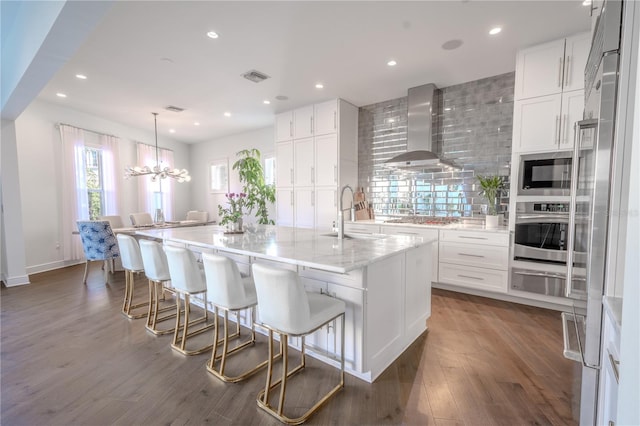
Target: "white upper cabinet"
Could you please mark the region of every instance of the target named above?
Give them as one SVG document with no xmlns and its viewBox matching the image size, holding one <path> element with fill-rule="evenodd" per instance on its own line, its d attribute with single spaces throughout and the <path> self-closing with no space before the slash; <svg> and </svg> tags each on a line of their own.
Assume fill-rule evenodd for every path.
<svg viewBox="0 0 640 426">
<path fill-rule="evenodd" d="M 306 228 L 314 228 L 315 224 L 315 190 L 312 188 L 296 188 L 294 192 L 294 206 L 295 227 Z"/>
<path fill-rule="evenodd" d="M 293 139 L 293 111 L 290 111 L 282 113 L 276 115 L 276 120 L 275 124 L 276 130 L 276 142 L 287 141 Z"/>
<path fill-rule="evenodd" d="M 294 166 L 293 141 L 286 142 L 281 142 L 276 144 L 276 156 L 277 160 L 276 165 L 276 185 L 279 187 L 292 187 L 294 183 Z"/>
<path fill-rule="evenodd" d="M 584 73 L 589 53 L 591 41 L 591 36 L 588 32 L 566 38 L 565 43 L 565 56 L 564 65 L 563 88 L 564 92 L 584 89 Z"/>
<path fill-rule="evenodd" d="M 574 36 L 520 50 L 517 55 L 516 62 L 515 96 L 516 100 L 548 95 L 568 91 L 583 89 L 584 85 L 584 72 L 590 44 L 590 33 L 582 33 Z"/>
<path fill-rule="evenodd" d="M 313 136 L 314 116 L 314 109 L 312 105 L 310 106 L 304 107 L 294 110 L 294 139 L 303 138 L 307 138 Z"/>
<path fill-rule="evenodd" d="M 338 139 L 336 134 L 327 134 L 329 135 L 317 136 L 315 139 L 315 151 L 316 175 L 315 184 L 318 186 L 335 186 L 338 182 Z"/>
<path fill-rule="evenodd" d="M 338 116 L 338 103 L 337 99 L 314 105 L 314 121 L 315 127 L 314 131 L 315 135 L 322 135 L 337 132 Z"/>
<path fill-rule="evenodd" d="M 315 179 L 314 141 L 314 138 L 298 139 L 294 141 L 294 156 L 295 160 L 294 171 L 295 176 L 294 181 L 294 186 L 313 186 Z"/>
<path fill-rule="evenodd" d="M 559 93 L 562 91 L 562 65 L 564 57 L 564 48 L 565 40 L 563 39 L 525 49 L 518 52 L 516 62 L 515 95 L 515 99 L 523 99 Z"/>
<path fill-rule="evenodd" d="M 294 190 L 290 188 L 288 189 L 276 188 L 276 223 L 281 226 L 294 226 L 294 219 L 293 215 L 294 205 Z"/>
<path fill-rule="evenodd" d="M 514 102 L 513 134 L 513 151 L 524 152 L 549 151 L 557 149 L 559 144 L 559 134 L 561 114 L 561 106 L 562 96 L 559 94 L 552 95 L 520 100 Z"/>
<path fill-rule="evenodd" d="M 572 150 L 574 145 L 574 138 L 575 134 L 574 129 L 574 124 L 583 119 L 584 111 L 584 90 L 576 90 L 578 91 L 564 92 L 562 95 L 562 111 L 559 144 L 559 149 L 564 150 Z"/>
</svg>

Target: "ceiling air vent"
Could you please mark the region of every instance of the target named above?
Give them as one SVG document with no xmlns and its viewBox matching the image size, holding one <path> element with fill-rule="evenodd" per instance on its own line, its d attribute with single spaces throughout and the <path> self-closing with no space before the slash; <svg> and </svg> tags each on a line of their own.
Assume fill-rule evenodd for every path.
<svg viewBox="0 0 640 426">
<path fill-rule="evenodd" d="M 241 76 L 253 82 L 258 83 L 270 78 L 269 76 L 265 74 L 255 70 L 250 70 Z"/>
<path fill-rule="evenodd" d="M 180 112 L 184 111 L 184 108 L 182 108 L 175 106 L 170 105 L 165 107 L 166 110 L 174 112 Z"/>
</svg>

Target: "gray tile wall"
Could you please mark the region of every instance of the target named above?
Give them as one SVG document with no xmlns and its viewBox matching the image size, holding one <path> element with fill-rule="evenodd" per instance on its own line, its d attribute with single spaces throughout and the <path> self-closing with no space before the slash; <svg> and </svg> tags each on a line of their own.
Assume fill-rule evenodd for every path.
<svg viewBox="0 0 640 426">
<path fill-rule="evenodd" d="M 437 99 L 438 104 L 433 119 L 434 124 L 433 147 L 437 153 L 464 168 L 460 171 L 430 173 L 389 171 L 382 166 L 383 161 L 406 151 L 407 127 L 407 97 L 399 98 L 359 108 L 359 186 L 363 187 L 377 216 L 393 216 L 414 214 L 437 216 L 466 216 L 479 215 L 486 201 L 479 195 L 476 175 L 497 174 L 505 177 L 507 189 L 510 170 L 513 111 L 514 72 L 440 89 Z M 501 209 L 505 212 L 509 202 L 507 193 L 500 199 Z"/>
</svg>

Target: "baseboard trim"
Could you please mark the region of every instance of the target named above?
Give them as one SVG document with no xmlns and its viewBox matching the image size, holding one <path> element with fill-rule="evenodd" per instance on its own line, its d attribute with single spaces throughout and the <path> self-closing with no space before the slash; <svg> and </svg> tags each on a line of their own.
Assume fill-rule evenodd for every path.
<svg viewBox="0 0 640 426">
<path fill-rule="evenodd" d="M 28 275 L 24 275 L 12 277 L 8 277 L 3 274 L 2 279 L 6 287 L 11 287 L 25 285 L 30 284 L 29 276 Z"/>
<path fill-rule="evenodd" d="M 79 264 L 84 263 L 84 260 L 63 260 L 37 265 L 31 266 L 26 268 L 26 272 L 30 274 L 40 273 L 75 265 Z"/>
</svg>

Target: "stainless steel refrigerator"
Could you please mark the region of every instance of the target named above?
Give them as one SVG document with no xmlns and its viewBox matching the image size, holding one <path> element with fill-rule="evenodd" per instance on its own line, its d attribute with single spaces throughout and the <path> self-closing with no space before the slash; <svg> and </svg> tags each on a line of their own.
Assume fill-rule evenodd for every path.
<svg viewBox="0 0 640 426">
<path fill-rule="evenodd" d="M 603 299 L 606 289 L 607 245 L 611 203 L 613 163 L 616 123 L 616 104 L 618 99 L 622 16 L 623 2 L 616 0 L 607 0 L 597 21 L 585 73 L 585 108 L 584 119 L 576 124 L 576 137 L 572 167 L 572 185 L 570 211 L 568 265 L 567 283 L 586 281 L 586 285 L 575 289 L 567 285 L 567 296 L 576 299 L 574 313 L 566 314 L 564 324 L 573 323 L 577 348 L 567 348 L 567 333 L 565 333 L 565 355 L 582 363 L 582 377 L 580 407 L 580 425 L 596 424 L 597 414 L 603 316 Z"/>
</svg>

